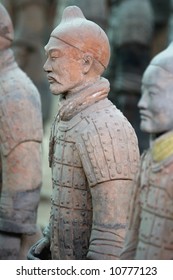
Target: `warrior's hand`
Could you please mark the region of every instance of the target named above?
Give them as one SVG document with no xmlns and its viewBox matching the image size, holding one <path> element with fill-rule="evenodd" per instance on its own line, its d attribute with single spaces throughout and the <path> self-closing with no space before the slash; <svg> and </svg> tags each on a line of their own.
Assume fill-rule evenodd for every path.
<svg viewBox="0 0 173 280">
<path fill-rule="evenodd" d="M 45 237 L 41 239 L 36 243 L 32 246 L 28 252 L 27 258 L 29 259 L 27 260 L 46 260 L 51 259 L 50 246 L 50 242 L 48 238 L 46 237 Z"/>
</svg>

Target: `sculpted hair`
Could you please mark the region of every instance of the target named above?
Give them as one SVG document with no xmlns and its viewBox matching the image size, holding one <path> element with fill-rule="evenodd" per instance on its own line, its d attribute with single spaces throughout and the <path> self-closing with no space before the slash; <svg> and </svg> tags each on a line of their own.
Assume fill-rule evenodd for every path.
<svg viewBox="0 0 173 280">
<path fill-rule="evenodd" d="M 167 48 L 158 54 L 151 60 L 150 65 L 158 66 L 165 70 L 166 71 L 173 75 L 173 43 L 171 43 Z"/>
</svg>

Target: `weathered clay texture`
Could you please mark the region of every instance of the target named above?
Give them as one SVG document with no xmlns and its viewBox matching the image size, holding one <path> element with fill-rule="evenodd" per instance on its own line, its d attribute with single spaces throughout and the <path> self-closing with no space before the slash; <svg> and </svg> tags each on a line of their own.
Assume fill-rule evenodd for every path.
<svg viewBox="0 0 173 280">
<path fill-rule="evenodd" d="M 41 158 L 40 149 L 42 138 L 42 120 L 40 99 L 38 91 L 24 72 L 22 72 L 15 61 L 13 53 L 10 48 L 13 40 L 13 29 L 11 21 L 7 12 L 4 7 L 0 3 L 0 144 L 1 166 L 1 172 L 2 180 L 0 188 L 0 259 L 11 259 L 26 258 L 27 242 L 33 242 L 37 229 L 36 221 L 37 215 L 37 209 L 40 197 L 41 177 Z"/>
</svg>

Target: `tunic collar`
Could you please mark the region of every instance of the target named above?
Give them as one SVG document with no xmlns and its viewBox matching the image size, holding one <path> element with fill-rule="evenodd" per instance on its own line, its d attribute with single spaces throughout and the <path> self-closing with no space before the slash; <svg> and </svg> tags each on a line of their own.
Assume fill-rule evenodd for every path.
<svg viewBox="0 0 173 280">
<path fill-rule="evenodd" d="M 173 131 L 171 131 L 164 134 L 151 143 L 151 149 L 153 161 L 158 162 L 164 161 L 172 155 L 173 155 Z"/>
<path fill-rule="evenodd" d="M 66 121 L 70 120 L 72 118 L 77 114 L 82 111 L 89 106 L 97 102 L 106 98 L 110 89 L 109 81 L 102 77 L 91 83 L 86 85 L 81 89 L 74 93 L 68 95 L 70 96 L 66 99 L 62 99 L 60 103 L 58 117 L 59 115 L 59 119 Z"/>
</svg>

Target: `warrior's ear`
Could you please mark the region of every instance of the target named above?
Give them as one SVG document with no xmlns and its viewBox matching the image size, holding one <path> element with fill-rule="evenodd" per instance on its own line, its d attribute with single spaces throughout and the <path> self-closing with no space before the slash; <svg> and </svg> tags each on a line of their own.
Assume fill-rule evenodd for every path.
<svg viewBox="0 0 173 280">
<path fill-rule="evenodd" d="M 83 60 L 82 58 L 83 64 L 83 74 L 87 74 L 91 68 L 93 64 L 93 59 L 94 61 L 93 55 L 90 53 L 85 53 L 83 56 Z"/>
</svg>

